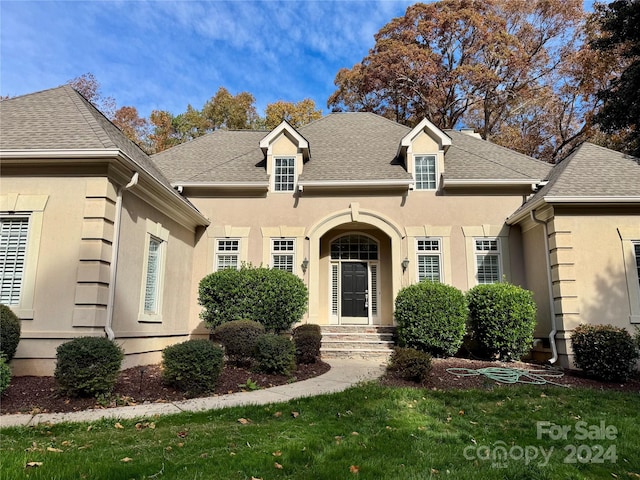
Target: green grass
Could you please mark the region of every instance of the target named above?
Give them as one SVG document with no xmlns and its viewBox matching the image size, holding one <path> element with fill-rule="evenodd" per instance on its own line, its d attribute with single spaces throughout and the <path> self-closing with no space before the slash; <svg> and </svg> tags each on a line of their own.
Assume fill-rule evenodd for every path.
<svg viewBox="0 0 640 480">
<path fill-rule="evenodd" d="M 438 478 L 465 479 L 582 479 L 631 478 L 640 473 L 640 449 L 639 394 L 547 387 L 521 387 L 449 392 L 388 388 L 369 383 L 335 394 L 265 406 L 239 407 L 194 414 L 188 413 L 142 420 L 120 420 L 121 428 L 115 428 L 116 420 L 105 420 L 88 424 L 65 424 L 6 429 L 0 431 L 0 478 L 67 479 L 294 479 L 419 479 Z M 581 446 L 582 455 L 597 453 L 597 445 L 616 450 L 616 460 L 605 454 L 604 463 L 567 463 L 569 445 Z M 615 439 L 577 439 L 576 423 L 581 421 L 590 426 L 599 426 L 601 421 L 616 428 Z M 571 427 L 566 439 L 537 438 L 536 421 Z M 554 450 L 546 466 L 541 456 L 528 462 L 518 458 L 519 448 L 539 451 L 540 447 Z M 484 460 L 484 455 L 496 452 L 501 444 L 512 454 L 503 461 Z M 39 467 L 27 467 L 27 462 L 43 462 Z"/>
</svg>

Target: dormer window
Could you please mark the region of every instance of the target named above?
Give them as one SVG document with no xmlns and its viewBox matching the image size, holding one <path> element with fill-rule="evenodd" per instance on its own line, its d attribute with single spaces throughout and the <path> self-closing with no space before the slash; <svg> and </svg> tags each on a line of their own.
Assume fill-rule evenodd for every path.
<svg viewBox="0 0 640 480">
<path fill-rule="evenodd" d="M 274 157 L 274 191 L 279 192 L 292 192 L 295 188 L 296 170 L 295 166 L 296 164 L 296 157 Z"/>
<path fill-rule="evenodd" d="M 437 159 L 436 155 L 416 155 L 414 158 L 414 170 L 415 186 L 416 190 L 435 190 L 437 187 L 436 183 L 437 175 Z"/>
</svg>

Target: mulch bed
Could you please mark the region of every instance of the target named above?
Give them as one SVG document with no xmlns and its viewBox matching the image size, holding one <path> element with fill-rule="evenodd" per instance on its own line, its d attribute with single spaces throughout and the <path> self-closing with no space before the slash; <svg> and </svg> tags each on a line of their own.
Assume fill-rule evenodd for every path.
<svg viewBox="0 0 640 480">
<path fill-rule="evenodd" d="M 12 377 L 10 387 L 0 398 L 0 414 L 23 413 L 70 412 L 88 409 L 97 409 L 146 403 L 174 402 L 186 399 L 185 394 L 162 384 L 160 365 L 141 366 L 122 371 L 111 398 L 108 402 L 98 402 L 92 398 L 68 398 L 57 394 L 54 377 Z M 433 367 L 428 381 L 422 385 L 400 379 L 388 372 L 381 380 L 382 385 L 430 389 L 432 390 L 510 388 L 514 385 L 499 383 L 484 376 L 459 377 L 448 372 L 448 368 L 461 368 L 477 370 L 481 368 L 496 367 L 517 368 L 531 370 L 544 369 L 539 365 L 518 362 L 505 363 L 457 358 L 433 359 Z M 301 365 L 292 376 L 258 374 L 246 369 L 228 366 L 224 369 L 214 394 L 219 395 L 247 390 L 247 379 L 255 382 L 259 387 L 264 388 L 312 378 L 328 371 L 331 367 L 322 361 L 311 365 Z M 625 383 L 603 382 L 587 378 L 579 372 L 564 369 L 562 377 L 550 379 L 554 382 L 573 387 L 583 387 L 601 390 L 614 390 L 640 393 L 640 377 L 636 376 Z"/>
<path fill-rule="evenodd" d="M 147 403 L 168 403 L 186 399 L 185 394 L 163 384 L 161 377 L 161 369 L 159 364 L 127 369 L 121 372 L 111 398 L 103 402 L 97 402 L 95 398 L 69 398 L 58 394 L 54 377 L 40 377 L 30 376 L 12 377 L 10 386 L 0 398 L 0 414 L 70 412 L 91 409 L 98 409 Z M 243 368 L 225 366 L 213 395 L 219 395 L 249 390 L 246 383 L 249 379 L 261 388 L 266 388 L 311 378 L 327 372 L 331 367 L 326 363 L 320 361 L 314 364 L 299 365 L 292 376 L 259 374 Z"/>
<path fill-rule="evenodd" d="M 544 366 L 530 363 L 516 362 L 507 363 L 477 360 L 463 358 L 452 357 L 443 359 L 434 359 L 432 363 L 433 367 L 428 380 L 422 385 L 401 379 L 388 372 L 381 380 L 382 384 L 390 386 L 418 387 L 436 390 L 467 389 L 490 389 L 496 387 L 503 387 L 508 388 L 514 386 L 511 384 L 500 383 L 490 379 L 483 375 L 460 377 L 448 372 L 447 369 L 454 368 L 462 368 L 475 370 L 485 368 L 515 368 L 529 370 L 545 370 Z M 601 382 L 593 379 L 587 378 L 579 371 L 564 369 L 546 369 L 550 372 L 562 372 L 562 377 L 548 379 L 553 382 L 571 387 L 582 387 L 600 390 L 609 390 L 633 392 L 640 392 L 640 376 L 636 375 L 625 383 L 615 382 Z"/>
</svg>

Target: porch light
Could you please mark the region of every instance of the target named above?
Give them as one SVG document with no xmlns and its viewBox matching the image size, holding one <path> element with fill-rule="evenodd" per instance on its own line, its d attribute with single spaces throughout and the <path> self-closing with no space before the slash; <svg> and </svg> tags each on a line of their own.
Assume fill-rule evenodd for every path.
<svg viewBox="0 0 640 480">
<path fill-rule="evenodd" d="M 409 263 L 409 259 L 407 258 L 406 258 L 401 262 L 403 273 L 404 273 L 408 267 Z"/>
<path fill-rule="evenodd" d="M 304 275 L 306 272 L 308 267 L 309 261 L 306 256 L 302 262 L 301 267 Z"/>
</svg>

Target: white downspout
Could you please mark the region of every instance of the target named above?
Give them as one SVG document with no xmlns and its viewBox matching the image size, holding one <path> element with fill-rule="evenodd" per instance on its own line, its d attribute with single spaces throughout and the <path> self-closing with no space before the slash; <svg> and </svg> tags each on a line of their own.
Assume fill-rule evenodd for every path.
<svg viewBox="0 0 640 480">
<path fill-rule="evenodd" d="M 115 207 L 114 236 L 112 247 L 111 265 L 109 287 L 109 294 L 107 306 L 106 319 L 104 330 L 109 340 L 114 340 L 115 334 L 112 328 L 115 296 L 115 287 L 118 262 L 119 246 L 122 210 L 122 196 L 124 191 L 130 189 L 138 183 L 139 174 L 136 171 L 127 185 L 118 189 Z"/>
<path fill-rule="evenodd" d="M 558 357 L 555 335 L 557 334 L 553 293 L 550 256 L 548 233 L 548 227 L 547 222 L 537 219 L 535 215 L 535 210 L 530 210 L 530 216 L 533 221 L 543 226 L 546 265 L 550 312 L 552 329 L 549 334 L 549 338 L 552 351 L 552 357 L 548 362 L 552 364 L 557 361 Z"/>
</svg>

